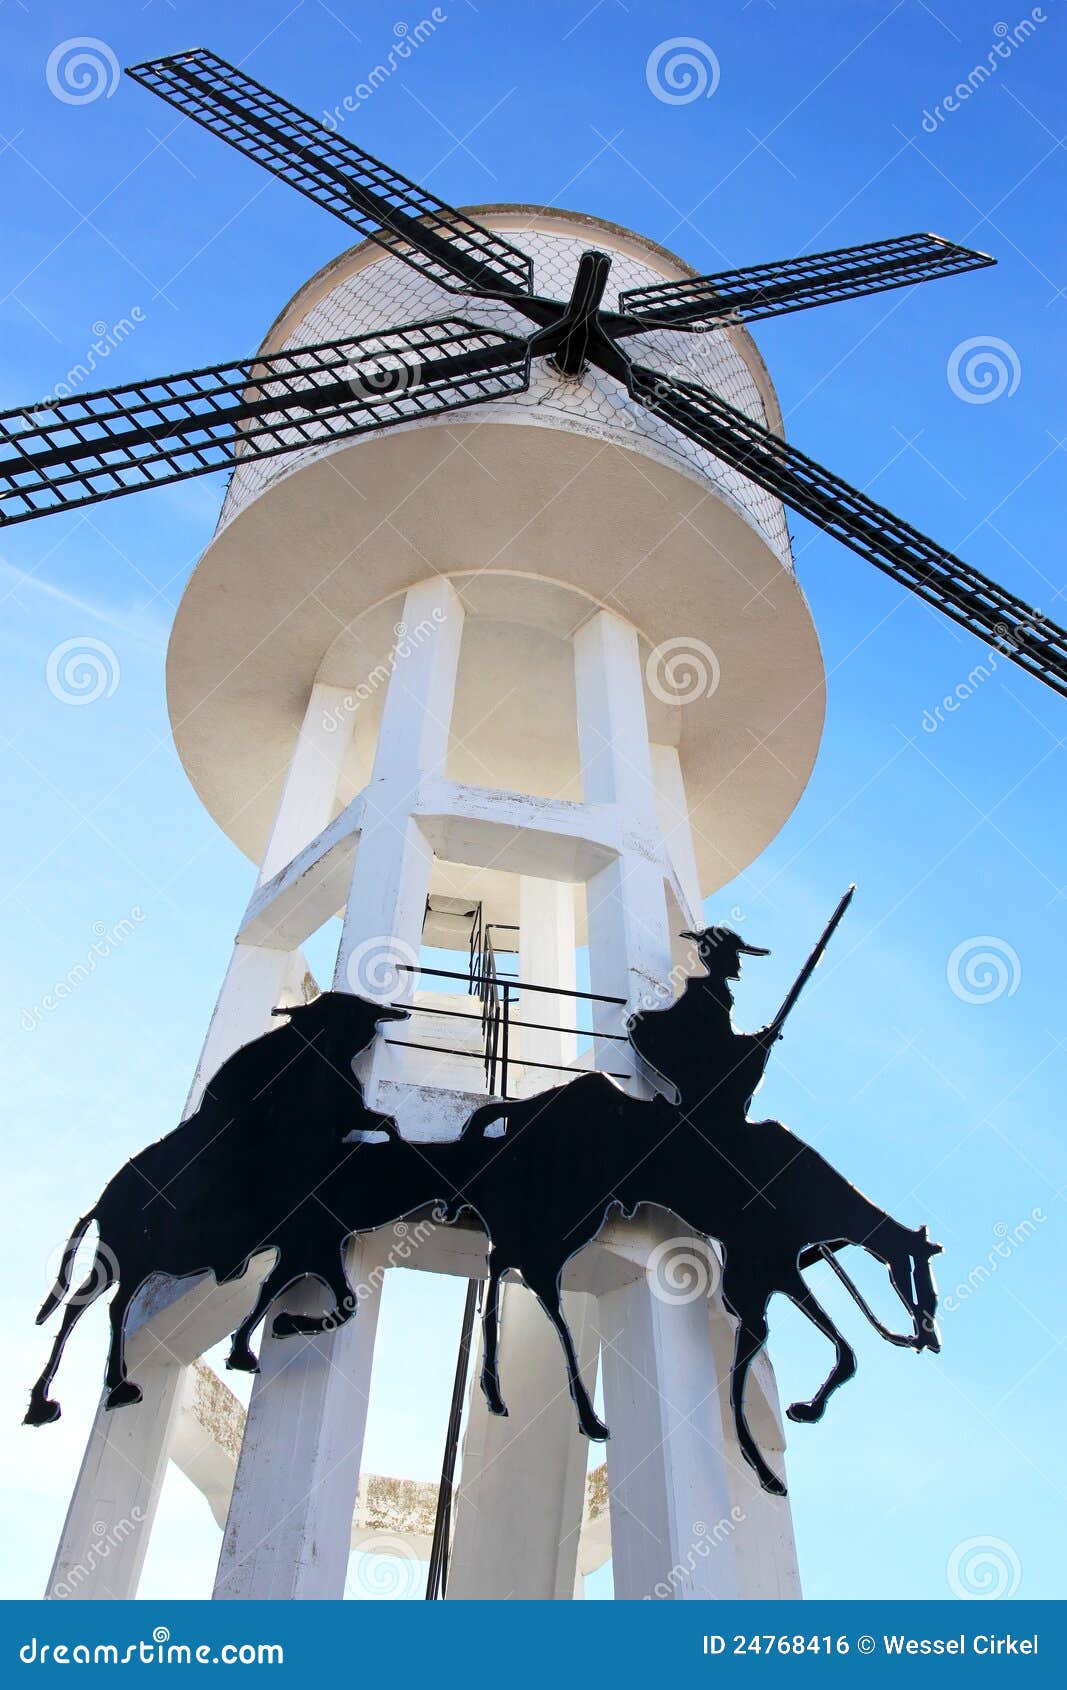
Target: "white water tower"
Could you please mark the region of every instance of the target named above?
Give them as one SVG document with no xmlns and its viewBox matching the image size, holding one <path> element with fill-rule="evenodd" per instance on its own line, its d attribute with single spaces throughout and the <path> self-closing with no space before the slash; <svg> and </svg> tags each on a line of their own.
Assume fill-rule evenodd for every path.
<svg viewBox="0 0 1067 1690">
<path fill-rule="evenodd" d="M 594 368 L 573 379 L 537 360 L 529 391 L 341 445 L 321 444 L 236 469 L 213 537 L 184 592 L 171 639 L 167 677 L 174 738 L 186 772 L 216 823 L 258 868 L 187 1107 L 231 1051 L 271 1027 L 271 1008 L 315 989 L 300 946 L 339 911 L 344 917 L 333 987 L 391 999 L 411 995 L 416 1013 L 364 1062 L 367 1099 L 413 1138 L 451 1137 L 490 1088 L 528 1094 L 593 1063 L 647 1089 L 622 1030 L 633 1008 L 667 1002 L 691 966 L 678 932 L 703 924 L 701 903 L 753 861 L 786 821 L 812 770 L 824 712 L 819 642 L 793 571 L 782 505 L 636 405 Z M 607 1424 L 607 1511 L 587 1504 L 588 1445 L 577 1433 L 557 1338 L 526 1289 L 509 1284 L 502 1309 L 502 1382 L 511 1418 L 492 1419 L 473 1385 L 451 1536 L 449 1597 L 571 1597 L 593 1534 L 610 1538 L 617 1598 L 799 1595 L 788 1503 L 763 1494 L 735 1444 L 724 1397 L 733 1329 L 711 1281 L 694 1291 L 676 1257 L 702 1253 L 667 1215 L 650 1211 L 609 1227 L 566 1271 L 568 1315 L 590 1380 L 600 1371 Z M 357 1317 L 329 1337 L 265 1340 L 239 1449 L 227 1430 L 227 1393 L 193 1365 L 251 1306 L 254 1285 L 149 1287 L 132 1316 L 131 1368 L 146 1393 L 142 1406 L 97 1416 L 49 1588 L 82 1597 L 133 1595 L 168 1458 L 181 1459 L 226 1521 L 216 1596 L 325 1599 L 342 1595 L 353 1525 L 369 1494 L 359 1483 L 381 1278 L 394 1265 L 480 1278 L 485 1240 L 464 1226 L 431 1229 L 405 1262 L 390 1256 L 391 1234 L 353 1247 L 349 1274 L 362 1293 Z M 264 353 L 458 313 L 456 296 L 369 243 L 348 251 L 307 282 L 274 323 Z M 496 205 L 471 214 L 533 256 L 537 292 L 566 299 L 581 254 L 593 245 L 612 257 L 608 295 L 692 274 L 677 258 L 633 233 L 578 213 Z M 643 337 L 642 360 L 701 382 L 771 430 L 781 429 L 774 389 L 746 331 L 726 326 L 704 336 L 661 330 Z M 779 1468 L 784 1444 L 772 1372 L 764 1355 L 748 1386 L 753 1430 Z M 509 305 L 462 299 L 464 318 L 526 333 Z M 500 994 L 484 982 L 495 951 L 512 976 L 505 1055 Z M 450 972 L 474 985 L 417 972 L 429 945 L 454 951 Z M 93 1565 L 92 1538 L 135 1521 Z M 588 987 L 576 992 L 576 951 L 588 946 Z M 204 1435 L 189 1455 L 190 1414 Z"/>
</svg>

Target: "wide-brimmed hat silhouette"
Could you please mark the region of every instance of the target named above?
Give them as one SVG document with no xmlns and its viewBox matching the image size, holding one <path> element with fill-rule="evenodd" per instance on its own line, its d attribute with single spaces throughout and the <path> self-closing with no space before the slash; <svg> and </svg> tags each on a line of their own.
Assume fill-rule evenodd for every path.
<svg viewBox="0 0 1067 1690">
<path fill-rule="evenodd" d="M 748 944 L 735 930 L 719 926 L 713 926 L 697 931 L 684 931 L 680 936 L 695 942 L 701 960 L 709 970 L 722 968 L 728 973 L 736 972 L 741 955 L 766 956 L 770 954 L 769 949 Z"/>
</svg>

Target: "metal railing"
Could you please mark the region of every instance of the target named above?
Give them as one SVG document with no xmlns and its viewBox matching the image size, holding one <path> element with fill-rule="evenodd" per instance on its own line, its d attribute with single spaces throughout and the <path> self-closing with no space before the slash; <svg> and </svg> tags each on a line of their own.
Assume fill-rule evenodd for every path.
<svg viewBox="0 0 1067 1690">
<path fill-rule="evenodd" d="M 413 1012 L 481 1023 L 485 1054 L 466 1049 L 386 1036 L 387 1045 L 483 1061 L 486 1087 L 490 1096 L 508 1097 L 509 1069 L 516 1065 L 511 1053 L 511 1036 L 514 1030 L 531 1029 L 628 1043 L 626 1033 L 589 1033 L 587 1029 L 513 1018 L 510 1011 L 518 999 L 511 994 L 528 992 L 567 998 L 575 1002 L 610 1004 L 619 1008 L 627 1006 L 624 998 L 545 985 L 499 976 L 494 961 L 486 971 L 474 967 L 475 950 L 472 940 L 471 967 L 465 971 L 445 970 L 406 964 L 398 965 L 400 971 L 418 976 L 467 982 L 471 995 L 480 998 L 482 1013 L 420 1005 L 408 999 L 393 1005 Z M 519 1059 L 521 1068 L 571 1074 L 582 1071 L 571 1065 Z M 613 1079 L 628 1079 L 631 1074 L 609 1071 Z"/>
</svg>

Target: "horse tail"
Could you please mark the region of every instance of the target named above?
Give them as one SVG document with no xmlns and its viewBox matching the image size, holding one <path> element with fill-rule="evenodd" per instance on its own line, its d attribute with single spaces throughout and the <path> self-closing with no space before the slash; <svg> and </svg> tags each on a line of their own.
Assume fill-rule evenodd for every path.
<svg viewBox="0 0 1067 1690">
<path fill-rule="evenodd" d="M 60 1305 L 70 1288 L 73 1265 L 80 1244 L 94 1216 L 91 1211 L 78 1220 L 66 1243 L 54 1286 L 42 1305 L 36 1317 L 37 1325 L 43 1324 Z"/>
</svg>

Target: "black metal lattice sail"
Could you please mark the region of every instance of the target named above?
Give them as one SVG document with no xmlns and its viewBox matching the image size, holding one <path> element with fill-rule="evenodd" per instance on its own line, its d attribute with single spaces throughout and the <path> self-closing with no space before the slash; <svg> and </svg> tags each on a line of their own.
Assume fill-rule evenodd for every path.
<svg viewBox="0 0 1067 1690">
<path fill-rule="evenodd" d="M 591 364 L 624 385 L 631 399 L 774 496 L 1061 695 L 1067 695 L 1067 631 L 698 383 L 678 379 L 631 358 L 624 342 L 663 328 L 702 333 L 982 268 L 994 262 L 989 256 L 925 233 L 625 291 L 614 308 L 605 303 L 611 256 L 593 250 L 582 255 L 568 300 L 536 294 L 530 256 L 204 48 L 136 65 L 127 73 L 170 105 L 452 295 L 503 300 L 531 325 L 528 335 L 504 334 L 454 315 L 323 345 L 290 349 L 0 414 L 0 526 L 283 453 L 319 446 L 526 391 L 534 358 L 548 358 L 562 377 L 577 381 Z"/>
</svg>

